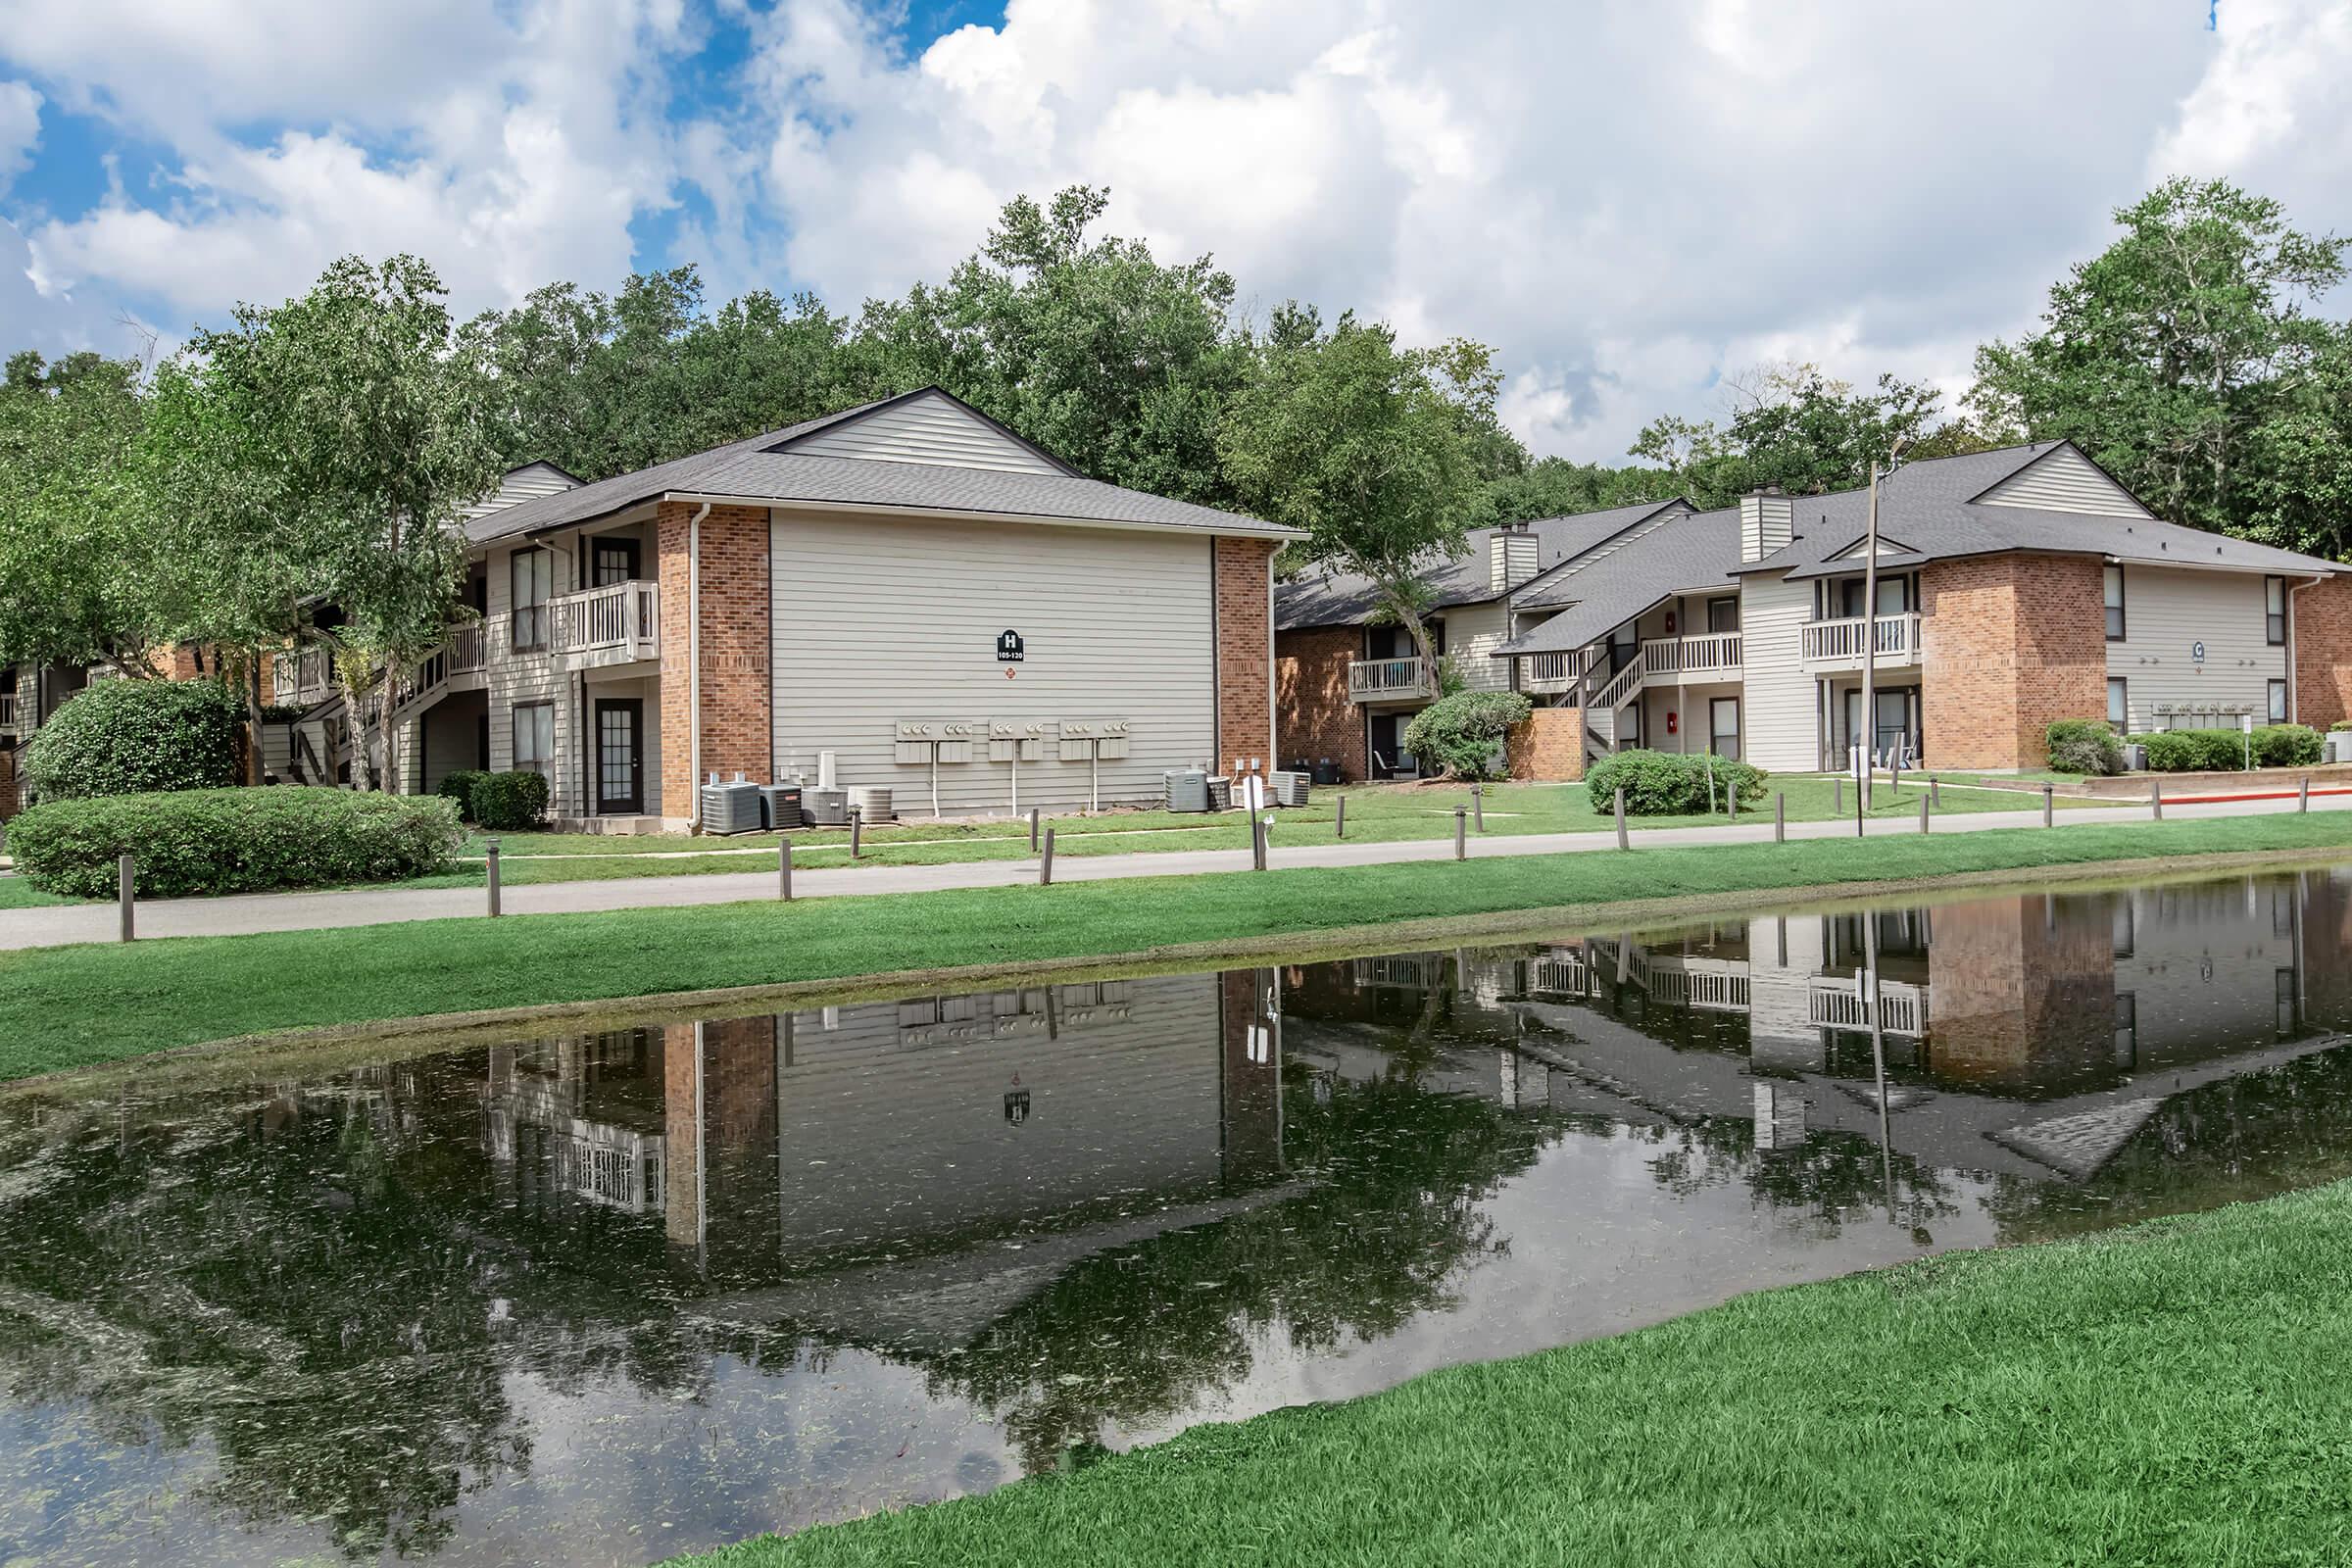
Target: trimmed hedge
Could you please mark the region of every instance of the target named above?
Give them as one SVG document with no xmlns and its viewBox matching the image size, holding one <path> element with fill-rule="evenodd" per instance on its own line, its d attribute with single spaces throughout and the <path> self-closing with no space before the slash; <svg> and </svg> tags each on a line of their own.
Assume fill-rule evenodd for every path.
<svg viewBox="0 0 2352 1568">
<path fill-rule="evenodd" d="M 469 796 L 471 820 L 487 831 L 514 831 L 536 826 L 545 818 L 550 799 L 550 787 L 545 777 L 534 770 L 479 773 L 473 777 Z"/>
<path fill-rule="evenodd" d="M 2107 721 L 2098 719 L 2063 720 L 2049 725 L 2044 733 L 2048 765 L 2053 771 L 2086 775 L 2116 775 L 2124 771 L 2125 758 L 2123 744 Z"/>
<path fill-rule="evenodd" d="M 472 794 L 476 782 L 491 776 L 487 771 L 475 769 L 457 769 L 446 774 L 436 787 L 436 794 L 457 804 L 462 819 L 468 821 L 473 820 Z"/>
<path fill-rule="evenodd" d="M 218 680 L 172 681 L 125 678 L 98 680 L 64 703 L 26 746 L 23 760 L 24 779 L 36 799 L 54 801 L 226 787 L 240 782 L 245 752 L 243 704 Z"/>
<path fill-rule="evenodd" d="M 1763 798 L 1767 773 L 1749 764 L 1701 754 L 1672 754 L 1639 749 L 1614 753 L 1588 772 L 1586 781 L 1594 812 L 1612 812 L 1616 789 L 1625 789 L 1628 815 L 1689 815 L 1720 809 L 1727 784 L 1736 789 L 1740 802 L 1756 803 Z M 1717 804 L 1711 807 L 1707 798 L 1711 768 Z"/>
<path fill-rule="evenodd" d="M 1497 777 L 1508 768 L 1495 765 L 1504 757 L 1509 731 L 1528 720 L 1533 705 L 1523 694 L 1501 691 L 1462 692 L 1441 698 L 1412 718 L 1401 737 L 1401 748 L 1418 760 L 1437 762 L 1447 776 L 1470 779 Z"/>
<path fill-rule="evenodd" d="M 457 811 L 449 801 L 312 787 L 276 786 L 166 792 L 48 803 L 24 811 L 10 824 L 9 847 L 19 870 L 43 893 L 104 899 L 116 894 L 118 857 L 127 852 L 136 856 L 136 891 L 142 898 L 222 894 L 403 879 L 443 869 L 462 841 Z"/>
<path fill-rule="evenodd" d="M 2130 737 L 2131 743 L 2146 747 L 2149 771 L 2161 772 L 2207 771 L 2240 771 L 2246 767 L 2247 737 L 2237 729 L 2167 730 Z M 2257 727 L 2251 735 L 2253 762 L 2256 767 L 2303 766 L 2319 762 L 2323 752 L 2322 736 L 2309 726 L 2282 724 Z"/>
</svg>

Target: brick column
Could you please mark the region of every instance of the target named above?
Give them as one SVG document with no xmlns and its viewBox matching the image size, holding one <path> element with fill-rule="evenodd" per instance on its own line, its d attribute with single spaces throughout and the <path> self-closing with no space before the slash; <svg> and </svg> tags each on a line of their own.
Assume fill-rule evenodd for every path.
<svg viewBox="0 0 2352 1568">
<path fill-rule="evenodd" d="M 2307 587 L 2294 594 L 2295 720 L 2326 732 L 2334 723 L 2352 717 L 2352 575 L 2339 575 Z"/>
<path fill-rule="evenodd" d="M 2106 711 L 2106 662 L 2101 563 L 2098 557 L 2007 553 L 1931 562 L 1922 572 L 1924 662 L 1922 702 L 1925 751 L 1931 764 L 1939 768 L 2020 769 L 2039 766 L 2046 759 L 2045 727 L 2056 720 L 2103 717 Z"/>
<path fill-rule="evenodd" d="M 1312 760 L 1328 757 L 1340 762 L 1344 777 L 1352 781 L 1368 777 L 1365 719 L 1361 707 L 1348 697 L 1348 666 L 1362 656 L 1361 628 L 1342 626 L 1305 629 L 1275 635 L 1277 732 L 1286 748 Z"/>
<path fill-rule="evenodd" d="M 1527 722 L 1510 732 L 1506 749 L 1510 777 L 1516 781 L 1571 782 L 1583 779 L 1585 763 L 1584 717 L 1581 708 L 1537 708 L 1531 713 Z"/>
<path fill-rule="evenodd" d="M 1279 765 L 1273 696 L 1271 599 L 1271 562 L 1277 546 L 1269 540 L 1218 538 L 1213 547 L 1218 758 L 1211 764 L 1220 770 L 1235 758 L 1260 757 L 1268 769 Z"/>
<path fill-rule="evenodd" d="M 5 820 L 19 811 L 19 794 L 15 770 L 15 751 L 13 747 L 0 745 L 0 820 Z"/>
<path fill-rule="evenodd" d="M 700 524 L 701 769 L 766 782 L 772 777 L 772 743 L 770 531 L 765 508 L 714 506 Z M 696 785 L 691 721 L 689 534 L 697 505 L 666 501 L 658 508 L 656 532 L 661 589 L 661 734 L 662 809 L 666 818 L 692 815 Z"/>
</svg>

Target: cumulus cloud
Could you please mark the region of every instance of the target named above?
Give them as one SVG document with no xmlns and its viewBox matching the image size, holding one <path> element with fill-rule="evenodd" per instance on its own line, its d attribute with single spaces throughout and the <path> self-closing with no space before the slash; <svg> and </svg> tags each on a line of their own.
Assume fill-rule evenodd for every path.
<svg viewBox="0 0 2352 1568">
<path fill-rule="evenodd" d="M 0 81 L 0 193 L 4 193 L 15 176 L 29 165 L 40 131 L 41 95 L 23 82 Z"/>
</svg>

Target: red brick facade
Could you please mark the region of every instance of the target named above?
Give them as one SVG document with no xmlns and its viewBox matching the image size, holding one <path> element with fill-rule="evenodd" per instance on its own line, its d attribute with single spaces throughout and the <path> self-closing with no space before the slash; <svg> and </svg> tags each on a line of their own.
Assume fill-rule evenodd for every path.
<svg viewBox="0 0 2352 1568">
<path fill-rule="evenodd" d="M 1339 761 L 1345 779 L 1359 780 L 1369 776 L 1364 710 L 1348 696 L 1348 671 L 1349 663 L 1361 658 L 1363 635 L 1358 627 L 1310 628 L 1276 635 L 1275 669 L 1279 730 L 1288 760 L 1303 759 L 1310 762 L 1326 758 Z"/>
<path fill-rule="evenodd" d="M 1217 693 L 1217 765 L 1222 768 L 1238 759 L 1259 758 L 1264 768 L 1278 765 L 1272 676 L 1271 564 L 1275 544 L 1263 540 L 1218 538 L 1212 548 Z"/>
<path fill-rule="evenodd" d="M 1517 781 L 1571 782 L 1583 779 L 1585 760 L 1583 710 L 1579 708 L 1540 708 L 1533 710 L 1527 722 L 1512 731 L 1506 744 L 1510 777 Z"/>
<path fill-rule="evenodd" d="M 0 821 L 15 815 L 19 808 L 19 795 L 15 770 L 15 752 L 13 747 L 0 746 Z"/>
<path fill-rule="evenodd" d="M 2106 666 L 2101 562 L 2097 557 L 2011 553 L 1931 562 L 1922 572 L 1924 654 L 1923 727 L 1925 756 L 1938 768 L 2013 769 L 2039 766 L 2045 760 L 2044 730 L 2057 719 L 2097 718 L 2106 712 Z"/>
<path fill-rule="evenodd" d="M 753 780 L 767 782 L 772 773 L 771 588 L 769 573 L 769 519 L 764 507 L 713 506 L 700 523 L 701 771 L 730 777 L 738 769 Z M 662 797 L 665 816 L 692 815 L 696 784 L 691 713 L 692 671 L 690 627 L 689 534 L 698 505 L 663 501 L 657 511 L 657 530 L 662 627 Z"/>
<path fill-rule="evenodd" d="M 2352 576 L 2336 576 L 2301 589 L 2292 596 L 2295 667 L 2295 720 L 2323 731 L 2352 716 Z"/>
</svg>

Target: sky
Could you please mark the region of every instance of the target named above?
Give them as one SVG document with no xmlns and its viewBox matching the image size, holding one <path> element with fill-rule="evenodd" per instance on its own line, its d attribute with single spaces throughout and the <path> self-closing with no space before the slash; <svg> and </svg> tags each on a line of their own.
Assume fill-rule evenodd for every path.
<svg viewBox="0 0 2352 1568">
<path fill-rule="evenodd" d="M 2352 233 L 2352 0 L 1975 0 L 1968 6 L 1816 0 L 0 0 L 0 350 L 164 352 L 236 304 L 298 294 L 337 255 L 417 252 L 441 270 L 461 314 L 507 304 L 558 277 L 612 290 L 631 271 L 695 262 L 714 301 L 754 288 L 815 291 L 837 312 L 948 273 L 1008 197 L 1086 182 L 1109 188 L 1108 225 L 1171 260 L 1213 254 L 1257 314 L 1291 297 L 1386 318 L 1413 342 L 1469 334 L 1497 349 L 1506 419 L 1535 452 L 1612 462 L 1657 414 L 1720 415 L 1726 378 L 1762 362 L 1808 361 L 1860 384 L 1886 370 L 1964 391 L 1977 344 L 2031 328 L 2050 284 L 2111 236 L 2111 213 L 2170 174 L 2224 175 L 2281 200 L 2299 227 Z"/>
</svg>

